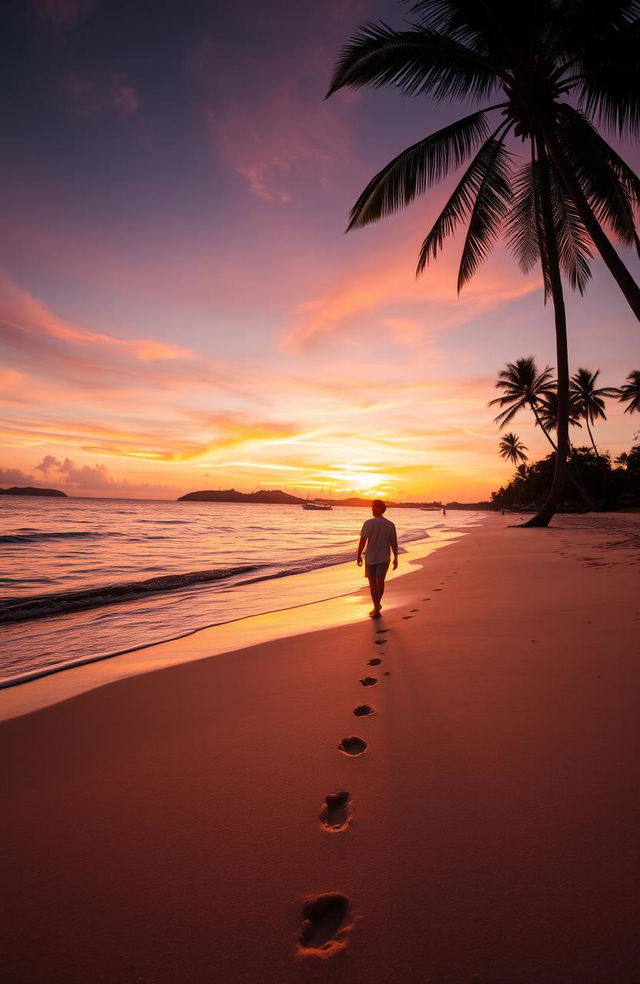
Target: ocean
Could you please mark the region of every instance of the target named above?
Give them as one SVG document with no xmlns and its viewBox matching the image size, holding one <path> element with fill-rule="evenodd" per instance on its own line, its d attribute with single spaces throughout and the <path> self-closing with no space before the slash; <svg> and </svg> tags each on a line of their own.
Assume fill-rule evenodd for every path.
<svg viewBox="0 0 640 984">
<path fill-rule="evenodd" d="M 361 524 L 371 514 L 364 508 L 336 507 L 326 512 L 305 511 L 300 506 L 252 504 L 0 496 L 0 686 L 7 686 L 77 665 L 179 637 L 216 624 L 321 600 L 317 581 L 302 575 L 326 566 L 343 565 L 344 576 L 331 581 L 333 590 L 345 595 L 362 584 L 353 562 Z M 431 531 L 472 522 L 478 514 L 457 513 L 445 520 L 440 513 L 409 509 L 388 510 L 398 529 L 400 552 L 409 543 L 425 539 Z"/>
</svg>

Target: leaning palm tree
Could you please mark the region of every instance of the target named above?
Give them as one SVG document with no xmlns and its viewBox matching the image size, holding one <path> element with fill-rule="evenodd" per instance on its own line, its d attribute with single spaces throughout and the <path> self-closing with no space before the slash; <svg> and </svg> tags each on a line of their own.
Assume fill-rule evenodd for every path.
<svg viewBox="0 0 640 984">
<path fill-rule="evenodd" d="M 528 460 L 528 456 L 526 454 L 527 448 L 515 433 L 509 432 L 502 437 L 499 443 L 499 454 L 504 460 L 509 461 L 514 465 L 518 465 L 522 464 Z"/>
<path fill-rule="evenodd" d="M 590 262 L 594 243 L 640 320 L 640 291 L 601 227 L 603 223 L 624 243 L 638 245 L 633 209 L 640 200 L 640 179 L 599 133 L 595 124 L 603 120 L 624 133 L 640 130 L 640 61 L 635 50 L 640 29 L 636 0 L 612 0 L 604 6 L 588 0 L 539 0 L 534 4 L 515 4 L 510 0 L 418 0 L 410 7 L 418 20 L 409 30 L 397 31 L 384 24 L 366 24 L 349 40 L 337 63 L 328 95 L 343 87 L 392 85 L 411 95 L 429 94 L 436 99 L 463 99 L 473 103 L 498 98 L 404 150 L 370 181 L 351 211 L 349 228 L 362 226 L 398 210 L 458 167 L 468 166 L 423 243 L 417 264 L 421 273 L 463 221 L 467 226 L 458 278 L 458 291 L 470 280 L 503 231 L 524 272 L 540 262 L 546 297 L 552 297 L 555 318 L 559 412 L 557 450 L 553 482 L 543 509 L 527 525 L 547 525 L 563 492 L 568 446 L 568 357 L 562 276 L 582 293 L 590 276 Z M 518 164 L 506 141 L 514 136 L 525 144 L 525 159 Z"/>
<path fill-rule="evenodd" d="M 539 373 L 533 355 L 506 364 L 506 369 L 500 370 L 495 387 L 502 391 L 502 395 L 490 401 L 489 406 L 498 406 L 502 409 L 494 421 L 502 429 L 522 410 L 528 408 L 533 412 L 536 421 L 556 451 L 557 449 L 540 419 L 538 409 L 544 397 L 556 392 L 556 384 L 549 365 Z"/>
<path fill-rule="evenodd" d="M 634 370 L 627 376 L 627 380 L 619 390 L 617 394 L 619 401 L 629 403 L 624 412 L 629 413 L 640 412 L 640 370 Z"/>
<path fill-rule="evenodd" d="M 594 374 L 589 369 L 579 368 L 570 379 L 569 392 L 572 400 L 580 418 L 585 421 L 590 440 L 594 451 L 598 459 L 601 457 L 595 442 L 591 426 L 598 419 L 606 419 L 604 398 L 614 398 L 618 396 L 619 390 L 612 387 L 604 387 L 596 388 L 596 383 L 600 370 L 596 370 Z"/>
</svg>

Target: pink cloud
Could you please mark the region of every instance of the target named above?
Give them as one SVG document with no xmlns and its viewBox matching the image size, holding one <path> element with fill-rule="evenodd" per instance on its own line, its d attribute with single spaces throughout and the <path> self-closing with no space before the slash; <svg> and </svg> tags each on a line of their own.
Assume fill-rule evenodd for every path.
<svg viewBox="0 0 640 984">
<path fill-rule="evenodd" d="M 288 84 L 282 83 L 270 87 L 256 104 L 254 92 L 250 104 L 230 103 L 221 111 L 209 107 L 204 110 L 205 127 L 214 149 L 247 184 L 254 195 L 266 202 L 288 203 L 293 199 L 299 186 L 311 183 L 323 188 L 330 187 L 340 159 L 347 159 L 349 152 L 349 139 L 346 124 L 335 111 L 330 112 L 320 100 L 309 103 Z"/>
<path fill-rule="evenodd" d="M 401 242 L 387 240 L 384 252 L 368 250 L 365 261 L 360 260 L 327 291 L 302 303 L 296 310 L 293 325 L 282 339 L 284 347 L 301 352 L 325 339 L 350 339 L 354 330 L 366 330 L 375 327 L 387 328 L 397 343 L 411 347 L 437 333 L 462 324 L 479 312 L 491 310 L 538 290 L 541 285 L 535 276 L 524 278 L 517 270 L 482 271 L 460 296 L 455 296 L 456 269 L 451 256 L 429 269 L 423 277 L 415 279 L 415 248 L 409 247 L 404 237 Z M 401 317 L 394 313 L 400 305 L 420 305 L 424 313 L 420 319 Z"/>
<path fill-rule="evenodd" d="M 28 292 L 13 282 L 6 273 L 0 273 L 0 321 L 16 336 L 22 335 L 33 343 L 38 336 L 61 340 L 97 350 L 110 350 L 142 362 L 183 359 L 193 356 L 191 350 L 181 346 L 149 339 L 123 339 L 90 330 L 59 318 Z"/>
</svg>

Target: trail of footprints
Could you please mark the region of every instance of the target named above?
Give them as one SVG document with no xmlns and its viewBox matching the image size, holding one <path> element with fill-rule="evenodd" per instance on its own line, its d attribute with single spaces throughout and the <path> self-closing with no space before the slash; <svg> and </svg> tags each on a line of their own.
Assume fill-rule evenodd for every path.
<svg viewBox="0 0 640 984">
<path fill-rule="evenodd" d="M 298 941 L 300 952 L 324 958 L 332 956 L 346 947 L 349 934 L 353 928 L 351 903 L 345 895 L 336 891 L 316 895 L 308 899 L 304 905 Z M 323 829 L 330 834 L 345 833 L 353 820 L 352 804 L 348 790 L 337 790 L 326 794 L 319 817 Z M 357 758 L 363 755 L 368 747 L 367 741 L 356 735 L 344 736 L 337 747 L 340 753 L 348 757 Z M 375 707 L 366 703 L 355 706 L 352 713 L 356 717 L 367 717 L 375 714 Z M 374 645 L 384 646 L 388 641 L 385 637 L 390 630 L 386 628 L 378 628 Z M 360 684 L 366 688 L 376 687 L 379 682 L 378 677 L 367 675 L 360 679 Z M 379 667 L 383 662 L 382 658 L 376 656 L 368 660 L 367 665 L 371 667 Z M 420 612 L 415 607 L 402 619 L 407 620 Z M 442 591 L 447 577 L 436 587 L 432 588 L 434 592 Z M 391 672 L 384 669 L 383 676 L 390 676 Z M 431 597 L 427 596 L 421 601 L 431 601 Z M 458 572 L 452 571 L 449 578 Z"/>
</svg>

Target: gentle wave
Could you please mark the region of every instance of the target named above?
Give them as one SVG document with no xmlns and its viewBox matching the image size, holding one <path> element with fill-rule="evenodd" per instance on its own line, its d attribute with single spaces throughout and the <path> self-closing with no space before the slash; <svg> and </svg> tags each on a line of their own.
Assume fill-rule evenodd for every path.
<svg viewBox="0 0 640 984">
<path fill-rule="evenodd" d="M 273 565 L 258 564 L 158 576 L 142 580 L 106 585 L 96 588 L 47 593 L 33 596 L 8 598 L 0 602 L 0 623 L 14 623 L 65 614 L 83 610 L 132 601 L 141 596 L 199 586 L 248 574 L 257 575 L 237 582 L 239 586 L 303 573 L 347 562 L 353 557 L 353 551 L 311 558 L 273 570 Z M 401 544 L 428 538 L 426 530 L 401 537 L 400 552 L 404 552 Z"/>
<path fill-rule="evenodd" d="M 184 573 L 175 575 L 164 575 L 138 581 L 108 585 L 97 588 L 54 593 L 24 598 L 10 598 L 0 603 L 0 623 L 24 621 L 122 602 L 130 601 L 142 595 L 175 590 L 195 585 L 209 583 L 256 571 L 263 565 L 244 565 L 244 566 Z"/>
<path fill-rule="evenodd" d="M 32 544 L 36 542 L 65 539 L 83 539 L 110 536 L 119 536 L 123 535 L 113 531 L 108 533 L 104 533 L 92 531 L 62 531 L 58 532 L 33 531 L 26 533 L 21 533 L 2 535 L 0 537 L 0 543 L 14 544 L 23 542 Z"/>
<path fill-rule="evenodd" d="M 215 621 L 201 620 L 188 627 L 183 627 L 174 632 L 170 631 L 148 642 L 137 641 L 124 647 L 97 652 L 72 659 L 61 660 L 54 663 L 46 662 L 10 677 L 0 678 L 0 690 L 8 688 L 66 670 L 144 649 L 148 646 L 153 646 L 192 635 L 204 629 L 226 622 L 235 621 L 245 615 L 236 615 Z M 348 552 L 315 558 L 291 567 L 275 570 L 271 568 L 255 578 L 242 579 L 234 581 L 234 586 L 241 586 L 291 575 L 304 574 L 322 567 L 331 566 L 353 560 L 353 549 Z M 399 546 L 399 554 L 408 552 L 403 548 L 402 543 L 415 542 L 429 538 L 429 533 L 424 531 L 406 534 L 402 537 Z M 234 572 L 250 573 L 268 565 L 228 569 L 227 576 L 232 577 Z M 210 572 L 194 572 L 190 575 L 179 575 L 174 578 L 183 582 L 179 587 L 190 583 L 184 579 L 192 578 L 199 573 L 206 574 Z M 106 598 L 104 605 L 120 600 L 125 601 L 130 599 Z M 161 582 L 164 578 L 155 578 L 145 583 Z M 297 607 L 306 601 L 296 601 L 292 607 Z M 44 615 L 58 614 L 53 612 L 43 612 Z M 275 611 L 283 609 L 274 607 Z M 224 580 L 221 577 L 213 580 Z"/>
</svg>

